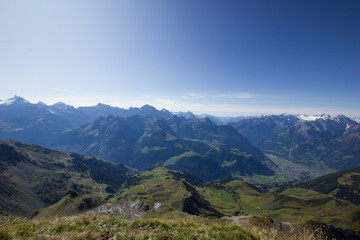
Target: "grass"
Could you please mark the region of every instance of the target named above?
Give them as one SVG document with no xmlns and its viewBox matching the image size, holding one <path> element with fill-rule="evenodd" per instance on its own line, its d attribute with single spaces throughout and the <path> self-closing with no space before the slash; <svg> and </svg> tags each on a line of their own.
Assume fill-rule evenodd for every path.
<svg viewBox="0 0 360 240">
<path fill-rule="evenodd" d="M 115 198 L 121 197 L 120 198 L 126 197 L 127 198 L 136 198 L 140 195 L 144 195 L 153 200 L 162 203 L 164 207 L 167 206 L 172 209 L 182 210 L 182 204 L 184 199 L 190 196 L 190 194 L 181 180 L 177 180 L 173 178 L 171 174 L 169 174 L 169 169 L 164 168 L 156 168 L 150 171 L 145 172 L 140 175 L 141 179 L 137 183 L 130 187 L 126 189 L 119 195 Z"/>
<path fill-rule="evenodd" d="M 191 216 L 187 216 L 182 218 L 164 219 L 153 219 L 141 218 L 133 220 L 106 216 L 90 215 L 86 216 L 57 217 L 46 219 L 41 218 L 29 220 L 30 219 L 15 217 L 4 217 L 0 219 L 0 238 L 3 239 L 103 239 L 168 239 L 176 240 L 189 239 L 222 239 L 226 240 L 239 239 L 249 240 L 276 239 L 280 240 L 287 239 L 299 240 L 308 239 L 308 240 L 321 239 L 315 232 L 310 230 L 282 231 L 275 229 L 266 228 L 261 225 L 252 224 L 245 228 L 235 224 L 232 221 L 223 219 L 217 220 L 211 220 L 203 218 Z"/>
<path fill-rule="evenodd" d="M 231 193 L 221 189 L 207 187 L 205 188 L 197 188 L 197 190 L 201 195 L 204 199 L 211 203 L 211 206 L 220 212 L 225 215 L 234 215 L 237 210 L 239 210 L 239 209 L 238 205 L 234 199 L 233 193 Z"/>
<path fill-rule="evenodd" d="M 264 193 L 260 192 L 255 188 L 241 180 L 223 181 L 214 182 L 205 186 L 191 184 L 180 176 L 176 175 L 176 172 L 165 168 L 157 168 L 140 174 L 134 184 L 113 197 L 108 201 L 115 204 L 123 202 L 139 200 L 152 204 L 157 202 L 161 203 L 161 207 L 156 211 L 149 211 L 145 216 L 150 217 L 172 218 L 177 215 L 187 215 L 184 212 L 195 214 L 205 217 L 209 215 L 209 209 L 203 206 L 205 205 L 212 209 L 211 211 L 219 213 L 225 216 L 243 215 L 241 216 L 254 215 L 269 217 L 281 221 L 295 223 L 312 219 L 324 222 L 338 227 L 356 229 L 360 229 L 360 209 L 352 204 L 342 200 L 337 199 L 330 195 L 322 194 L 315 191 L 301 188 L 290 188 Z M 81 198 L 74 198 L 66 197 L 58 203 L 46 209 L 47 215 L 42 215 L 40 211 L 40 216 L 59 216 L 74 212 L 82 202 Z"/>
<path fill-rule="evenodd" d="M 233 196 L 234 195 L 222 189 L 210 188 L 206 188 L 209 190 L 210 190 L 212 195 L 216 198 L 222 201 L 230 202 L 235 203 Z"/>
<path fill-rule="evenodd" d="M 338 179 L 338 183 L 343 185 L 347 185 L 352 186 L 357 184 L 357 181 L 356 180 L 360 178 L 360 173 L 346 173 L 348 174 L 344 174 L 341 178 Z"/>
<path fill-rule="evenodd" d="M 215 207 L 223 206 L 223 209 L 216 208 L 227 214 L 235 214 L 236 209 L 240 215 L 255 215 L 269 217 L 281 221 L 296 223 L 312 219 L 324 222 L 339 227 L 346 228 L 350 228 L 355 230 L 359 229 L 360 223 L 359 217 L 360 211 L 358 207 L 346 201 L 334 197 L 330 195 L 324 194 L 311 190 L 300 188 L 289 188 L 272 192 L 264 193 L 259 192 L 243 181 L 238 180 L 235 180 L 224 183 L 214 183 L 216 190 L 207 188 L 211 195 L 201 192 L 206 199 Z M 230 196 L 233 196 L 235 203 L 230 202 Z M 227 192 L 227 194 L 222 193 Z"/>
<path fill-rule="evenodd" d="M 147 146 L 146 146 L 142 148 L 141 151 L 142 154 L 146 154 L 151 152 L 158 151 L 166 150 L 167 148 L 168 147 L 163 147 L 157 146 L 150 148 Z"/>
<path fill-rule="evenodd" d="M 168 159 L 163 165 L 166 166 L 172 165 L 176 164 L 177 161 L 183 158 L 195 156 L 200 156 L 200 155 L 194 152 L 190 151 L 186 152 L 178 156 L 175 156 Z"/>
</svg>

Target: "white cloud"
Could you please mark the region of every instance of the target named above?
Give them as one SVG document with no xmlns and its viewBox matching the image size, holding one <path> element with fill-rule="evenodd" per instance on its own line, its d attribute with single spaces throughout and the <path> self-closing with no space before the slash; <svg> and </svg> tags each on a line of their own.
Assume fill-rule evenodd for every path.
<svg viewBox="0 0 360 240">
<path fill-rule="evenodd" d="M 200 93 L 190 92 L 186 94 L 181 97 L 188 100 L 193 99 L 197 99 L 206 98 L 207 96 L 199 94 Z"/>
<path fill-rule="evenodd" d="M 241 92 L 239 93 L 222 94 L 214 95 L 213 95 L 210 97 L 217 98 L 227 98 L 244 99 L 250 99 L 260 97 L 257 95 L 252 93 L 246 92 Z"/>
<path fill-rule="evenodd" d="M 60 88 L 50 88 L 50 90 L 58 92 L 69 92 L 72 90 Z"/>
<path fill-rule="evenodd" d="M 182 96 L 183 99 L 189 100 L 200 99 L 209 98 L 228 99 L 248 99 L 259 98 L 260 96 L 260 95 L 252 93 L 246 92 L 232 93 L 216 94 L 212 94 L 206 95 L 198 93 L 192 92 L 190 92 Z"/>
</svg>

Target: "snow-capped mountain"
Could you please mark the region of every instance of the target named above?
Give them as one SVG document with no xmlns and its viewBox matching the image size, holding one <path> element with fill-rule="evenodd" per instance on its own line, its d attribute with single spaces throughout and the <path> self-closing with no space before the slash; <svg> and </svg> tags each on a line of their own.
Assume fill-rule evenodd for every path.
<svg viewBox="0 0 360 240">
<path fill-rule="evenodd" d="M 329 115 L 323 114 L 321 115 L 297 115 L 298 118 L 305 121 L 315 121 L 319 119 L 328 120 L 326 119 L 331 119 L 331 116 Z"/>
<path fill-rule="evenodd" d="M 59 102 L 53 105 L 47 106 L 49 110 L 51 110 L 53 112 L 72 112 L 76 111 L 76 108 L 72 107 L 74 106 L 68 105 L 62 102 Z M 45 105 L 46 107 L 46 104 Z"/>
<path fill-rule="evenodd" d="M 27 105 L 31 103 L 29 102 L 23 98 L 15 95 L 14 97 L 6 100 L 0 100 L 0 105 L 4 106 L 15 105 L 22 105 L 20 104 Z"/>
<path fill-rule="evenodd" d="M 236 122 L 230 124 L 238 130 L 242 135 L 246 137 L 257 147 L 266 153 L 289 160 L 293 162 L 309 166 L 318 166 L 321 164 L 329 169 L 340 170 L 348 168 L 360 166 L 360 124 L 357 122 L 343 115 L 339 115 L 335 117 L 331 117 L 326 114 L 313 116 L 283 114 L 278 115 L 255 117 Z"/>
<path fill-rule="evenodd" d="M 173 112 L 173 114 L 180 117 L 184 117 L 186 119 L 197 119 L 198 117 L 191 112 L 189 111 L 185 112 Z"/>
</svg>

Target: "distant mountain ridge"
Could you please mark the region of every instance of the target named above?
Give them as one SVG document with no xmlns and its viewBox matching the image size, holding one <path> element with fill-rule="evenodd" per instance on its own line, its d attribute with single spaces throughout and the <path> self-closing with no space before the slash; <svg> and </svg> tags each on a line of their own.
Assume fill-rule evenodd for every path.
<svg viewBox="0 0 360 240">
<path fill-rule="evenodd" d="M 163 165 L 191 173 L 205 180 L 221 179 L 255 174 L 270 175 L 274 173 L 265 163 L 275 166 L 262 152 L 255 148 L 233 128 L 228 126 L 218 126 L 207 118 L 188 120 L 176 117 L 166 110 L 159 111 L 148 105 L 138 108 L 122 109 L 101 104 L 91 107 L 83 107 L 75 108 L 60 102 L 50 106 L 43 103 L 33 104 L 20 97 L 16 97 L 0 103 L 0 135 L 2 140 L 10 139 L 50 147 L 56 147 L 60 149 L 92 156 L 96 156 L 116 162 L 122 163 L 140 170 L 144 170 Z M 75 128 L 88 121 L 88 123 L 77 129 Z"/>
<path fill-rule="evenodd" d="M 262 167 L 256 169 L 250 158 L 245 158 L 247 151 L 252 153 L 248 156 L 257 159 L 266 159 L 267 165 L 287 178 L 296 175 L 298 179 L 306 179 L 310 176 L 319 176 L 333 171 L 360 166 L 359 123 L 343 115 L 332 117 L 324 114 L 311 116 L 282 114 L 257 117 L 218 117 L 207 115 L 195 115 L 190 112 L 173 114 L 166 110 L 158 110 L 148 104 L 138 108 L 123 109 L 99 103 L 97 106 L 76 108 L 61 102 L 49 106 L 41 102 L 34 104 L 20 97 L 16 96 L 10 99 L 0 101 L 0 140 L 14 139 L 18 141 L 50 147 L 58 146 L 67 147 L 63 142 L 53 142 L 61 136 L 69 138 L 69 133 L 74 134 L 80 127 L 89 126 L 97 121 L 107 125 L 105 119 L 110 115 L 116 117 L 130 118 L 137 115 L 141 118 L 153 119 L 152 124 L 147 120 L 144 126 L 135 126 L 140 129 L 135 131 L 134 139 L 128 139 L 126 143 L 118 142 L 108 145 L 111 141 L 105 137 L 100 139 L 86 146 L 86 141 L 90 142 L 95 140 L 81 140 L 82 146 L 75 144 L 71 147 L 78 152 L 110 159 L 132 165 L 141 166 L 145 169 L 163 164 L 172 166 L 185 171 L 198 169 L 198 173 L 192 173 L 198 176 L 201 172 L 208 172 L 200 177 L 213 180 L 215 176 L 206 175 L 211 171 L 202 171 L 199 164 L 204 167 L 205 159 L 211 158 L 209 169 L 218 169 L 219 177 L 224 178 L 230 176 L 241 176 L 248 174 L 271 172 Z M 257 150 L 245 147 L 246 151 L 231 150 L 232 141 L 226 140 L 235 134 L 220 124 L 232 120 L 236 121 L 228 124 L 236 128 L 241 135 L 246 137 L 250 142 L 241 147 L 254 145 Z M 255 152 L 264 152 L 271 159 L 255 156 Z M 224 135 L 219 139 L 226 141 L 218 143 L 218 139 L 210 136 L 217 136 L 221 130 Z M 176 121 L 174 115 L 183 116 L 186 121 Z M 289 167 L 293 170 L 288 171 L 289 162 L 296 163 L 298 167 Z M 99 136 L 111 136 L 107 133 L 102 132 Z M 130 127 L 122 132 L 134 130 Z M 202 128 L 200 123 L 204 124 L 208 128 Z M 109 125 L 107 132 L 113 131 Z M 237 138 L 238 143 L 246 143 Z M 173 135 L 176 140 L 169 141 Z M 311 170 L 303 170 L 303 166 Z M 150 158 L 145 162 L 145 156 Z M 242 160 L 237 159 L 241 154 Z M 121 153 L 121 157 L 115 156 Z M 276 166 L 272 161 L 280 165 Z M 281 165 L 285 167 L 276 168 Z"/>
<path fill-rule="evenodd" d="M 132 116 L 137 114 L 139 115 L 163 117 L 172 115 L 168 110 L 158 110 L 148 104 L 140 108 L 134 108 L 124 109 L 99 103 L 98 105 L 90 107 L 82 107 L 76 108 L 61 102 L 49 106 L 41 102 L 34 104 L 18 96 L 14 96 L 13 98 L 0 101 L 0 140 L 12 139 L 24 142 L 37 144 L 45 146 L 49 146 L 49 142 L 53 141 L 57 136 L 63 132 L 89 123 L 102 116 L 107 116 L 111 114 L 124 117 Z"/>
<path fill-rule="evenodd" d="M 249 139 L 252 144 L 262 150 L 263 152 L 283 158 L 293 162 L 309 166 L 321 166 L 334 170 L 341 170 L 360 166 L 360 124 L 357 122 L 343 115 L 339 115 L 332 118 L 328 115 L 312 116 L 290 115 L 285 114 L 281 115 L 277 115 L 257 117 L 247 119 L 229 124 L 235 128 L 243 135 Z"/>
<path fill-rule="evenodd" d="M 67 151 L 80 153 L 86 155 L 95 156 L 121 163 L 140 170 L 145 170 L 159 166 L 167 166 L 176 170 L 188 172 L 206 181 L 210 180 L 237 177 L 249 174 L 272 175 L 273 171 L 264 162 L 272 162 L 259 150 L 254 147 L 231 126 L 218 126 L 208 119 L 186 119 L 182 117 L 172 116 L 165 118 L 156 118 L 136 115 L 126 118 L 111 115 L 107 117 L 102 117 L 90 124 L 68 132 L 61 136 L 53 147 Z"/>
<path fill-rule="evenodd" d="M 208 118 L 215 123 L 219 125 L 223 125 L 227 124 L 231 122 L 234 122 L 249 118 L 251 117 L 249 116 L 244 116 L 230 117 L 226 117 L 216 116 L 208 114 L 204 114 L 196 115 L 189 111 L 185 112 L 176 112 L 172 114 L 182 117 L 184 117 L 187 119 L 195 119 Z"/>
</svg>

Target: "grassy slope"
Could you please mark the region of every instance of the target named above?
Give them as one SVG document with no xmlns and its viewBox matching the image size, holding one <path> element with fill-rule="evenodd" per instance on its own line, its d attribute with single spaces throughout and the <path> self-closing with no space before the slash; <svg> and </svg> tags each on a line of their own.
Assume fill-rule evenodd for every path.
<svg viewBox="0 0 360 240">
<path fill-rule="evenodd" d="M 360 207 L 360 185 L 359 187 L 360 179 L 360 168 L 350 169 L 330 174 L 308 181 L 296 184 L 297 186 L 305 188 L 314 190 L 325 194 L 329 194 L 339 198 L 347 200 Z"/>
<path fill-rule="evenodd" d="M 188 179 L 179 172 L 164 168 L 157 168 L 140 174 L 136 182 L 131 186 L 123 191 L 120 195 L 113 198 L 113 201 L 118 201 L 122 198 L 133 199 L 141 198 L 155 202 L 159 202 L 163 205 L 158 212 L 152 212 L 147 215 L 156 217 L 168 214 L 172 216 L 181 212 L 186 212 L 197 215 L 209 217 L 220 216 L 249 215 L 255 215 L 269 217 L 277 220 L 295 223 L 304 222 L 312 219 L 345 228 L 360 229 L 360 209 L 356 206 L 346 201 L 331 196 L 307 189 L 297 188 L 290 188 L 283 190 L 278 190 L 274 192 L 262 193 L 250 185 L 240 180 L 220 181 L 205 185 L 199 184 Z"/>
<path fill-rule="evenodd" d="M 161 167 L 143 173 L 138 176 L 136 181 L 128 188 L 123 190 L 119 195 L 115 197 L 112 201 L 118 201 L 122 199 L 135 199 L 139 197 L 156 202 L 160 202 L 162 206 L 159 211 L 151 214 L 155 216 L 159 214 L 175 212 L 188 212 L 192 214 L 204 216 L 221 216 L 222 214 L 212 207 L 212 205 L 203 198 L 199 193 L 202 188 L 192 184 L 193 181 L 186 176 L 186 175 L 176 171 Z"/>
<path fill-rule="evenodd" d="M 89 195 L 95 200 L 101 200 L 108 195 L 105 189 L 114 188 L 118 188 L 125 179 L 127 170 L 123 167 L 109 162 L 92 158 L 82 157 L 82 156 L 44 148 L 35 145 L 31 145 L 10 141 L 4 141 L 0 143 L 2 151 L 0 156 L 2 159 L 0 173 L 1 188 L 0 193 L 0 211 L 22 216 L 31 216 L 37 209 L 54 204 L 64 197 L 70 188 L 79 194 L 84 195 Z M 17 158 L 17 162 L 10 162 Z M 16 158 L 11 157 L 16 155 Z"/>
<path fill-rule="evenodd" d="M 322 194 L 318 192 L 306 189 L 298 188 L 288 188 L 284 190 L 278 190 L 274 192 L 262 193 L 250 185 L 240 180 L 234 180 L 230 181 L 220 181 L 212 183 L 211 188 L 211 197 L 205 195 L 205 199 L 212 203 L 215 209 L 220 209 L 227 214 L 248 215 L 253 215 L 269 217 L 280 221 L 296 223 L 305 222 L 309 220 L 314 220 L 345 228 L 360 229 L 360 208 L 347 201 L 336 198 L 330 195 Z"/>
</svg>

